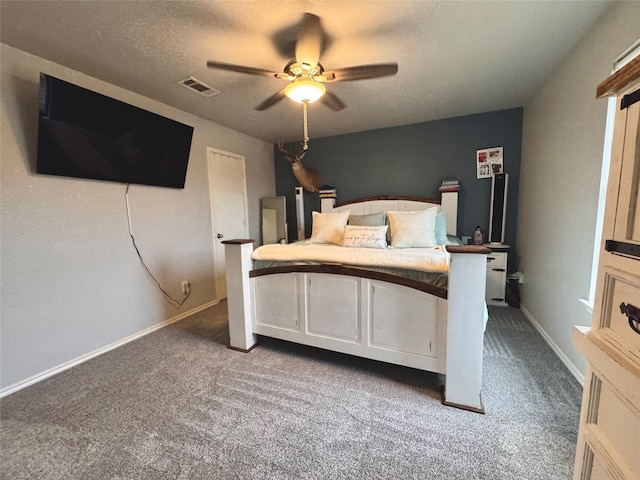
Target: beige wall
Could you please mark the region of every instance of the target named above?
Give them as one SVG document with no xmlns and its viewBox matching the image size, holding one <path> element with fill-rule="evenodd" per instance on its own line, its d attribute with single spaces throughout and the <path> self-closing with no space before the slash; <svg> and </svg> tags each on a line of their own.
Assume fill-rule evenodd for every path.
<svg viewBox="0 0 640 480">
<path fill-rule="evenodd" d="M 595 100 L 595 87 L 611 73 L 612 61 L 638 39 L 640 20 L 640 2 L 620 2 L 611 8 L 539 91 L 524 105 L 524 118 L 517 245 L 521 255 L 520 266 L 525 282 L 521 288 L 522 308 L 578 378 L 584 375 L 585 362 L 572 346 L 571 337 L 573 325 L 590 325 L 591 317 L 579 299 L 589 297 L 590 280 L 607 105 L 607 100 Z"/>
<path fill-rule="evenodd" d="M 275 195 L 275 181 L 272 145 L 7 46 L 1 45 L 1 233 L 1 387 L 6 392 L 12 386 L 55 369 L 215 300 L 213 248 L 206 159 L 206 145 L 245 156 L 246 163 L 250 236 L 259 238 L 259 197 Z M 35 163 L 39 75 L 41 71 L 193 126 L 194 134 L 184 190 L 132 185 L 129 192 L 133 232 L 145 262 L 167 291 L 175 298 L 182 299 L 180 281 L 189 280 L 192 286 L 192 295 L 179 311 L 167 302 L 144 271 L 137 257 L 129 236 L 122 184 L 40 175 L 35 175 Z"/>
</svg>

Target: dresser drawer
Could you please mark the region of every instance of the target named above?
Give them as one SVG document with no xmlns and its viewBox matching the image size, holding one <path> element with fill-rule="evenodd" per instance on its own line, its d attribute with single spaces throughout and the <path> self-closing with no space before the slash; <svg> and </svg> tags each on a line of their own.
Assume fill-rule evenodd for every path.
<svg viewBox="0 0 640 480">
<path fill-rule="evenodd" d="M 594 332 L 611 343 L 613 347 L 620 351 L 630 361 L 640 367 L 640 335 L 630 325 L 629 318 L 622 310 L 630 310 L 629 315 L 634 315 L 633 310 L 640 307 L 640 278 L 618 269 L 604 267 L 601 272 L 603 288 L 601 299 L 601 303 L 595 311 L 593 322 Z M 640 324 L 632 323 L 636 328 L 640 328 Z"/>
<path fill-rule="evenodd" d="M 640 455 L 638 455 L 638 442 L 640 438 L 640 420 L 632 410 L 628 400 L 618 397 L 604 381 L 599 396 L 593 399 L 597 406 L 597 414 L 595 420 L 595 432 L 602 440 L 604 444 L 616 445 L 616 452 L 622 460 L 623 465 L 628 466 L 633 472 L 640 473 Z"/>
<path fill-rule="evenodd" d="M 585 357 L 589 364 L 585 380 L 579 439 L 577 445 L 576 466 L 582 474 L 573 478 L 588 479 L 633 479 L 640 478 L 640 456 L 636 455 L 640 441 L 640 376 L 636 368 L 629 370 L 602 349 L 602 339 L 593 335 L 588 327 L 575 327 L 573 337 L 574 346 Z"/>
<path fill-rule="evenodd" d="M 592 393 L 589 399 L 589 410 L 585 422 L 583 439 L 587 443 L 582 446 L 587 455 L 583 459 L 583 467 L 592 470 L 590 478 L 595 479 L 605 478 L 626 479 L 635 479 L 640 471 L 640 457 L 637 453 L 638 443 L 640 439 L 640 419 L 634 405 L 614 391 L 611 384 L 607 381 L 601 380 L 596 374 L 592 374 L 588 387 Z"/>
</svg>

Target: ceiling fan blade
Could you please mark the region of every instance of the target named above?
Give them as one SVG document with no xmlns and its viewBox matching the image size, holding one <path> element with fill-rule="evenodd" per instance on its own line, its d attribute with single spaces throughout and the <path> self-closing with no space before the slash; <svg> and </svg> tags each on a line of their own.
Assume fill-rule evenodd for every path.
<svg viewBox="0 0 640 480">
<path fill-rule="evenodd" d="M 388 63 L 386 64 L 377 64 L 349 67 L 334 69 L 323 73 L 323 75 L 327 76 L 327 82 L 343 81 L 351 81 L 376 78 L 395 75 L 398 70 L 398 63 Z M 334 78 L 330 78 L 332 74 Z"/>
<path fill-rule="evenodd" d="M 264 100 L 262 103 L 255 107 L 256 110 L 261 111 L 265 110 L 269 108 L 279 102 L 286 97 L 283 89 L 271 96 Z"/>
<path fill-rule="evenodd" d="M 223 70 L 231 71 L 256 75 L 267 76 L 272 77 L 276 77 L 280 74 L 274 72 L 258 68 L 243 66 L 236 65 L 218 62 L 212 61 L 207 61 L 207 66 L 211 68 L 215 68 Z"/>
<path fill-rule="evenodd" d="M 319 99 L 322 103 L 334 111 L 339 111 L 345 108 L 346 106 L 337 96 L 329 91 L 326 91 L 324 95 Z"/>
<path fill-rule="evenodd" d="M 304 64 L 315 67 L 319 62 L 323 39 L 322 29 L 320 23 L 320 19 L 315 15 L 306 13 L 301 26 L 295 46 L 295 54 L 296 62 L 300 64 Z"/>
</svg>

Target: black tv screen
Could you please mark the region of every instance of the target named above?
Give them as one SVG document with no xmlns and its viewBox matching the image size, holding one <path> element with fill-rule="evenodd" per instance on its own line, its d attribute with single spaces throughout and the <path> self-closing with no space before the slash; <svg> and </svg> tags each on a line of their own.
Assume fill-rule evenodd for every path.
<svg viewBox="0 0 640 480">
<path fill-rule="evenodd" d="M 36 167 L 37 173 L 71 177 L 179 188 L 184 187 L 193 131 L 192 127 L 42 73 L 40 77 L 39 122 Z"/>
</svg>

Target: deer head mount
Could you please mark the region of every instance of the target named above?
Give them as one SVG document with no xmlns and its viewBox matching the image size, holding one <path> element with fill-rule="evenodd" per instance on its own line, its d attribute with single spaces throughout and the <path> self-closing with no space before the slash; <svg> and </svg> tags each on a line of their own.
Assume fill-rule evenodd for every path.
<svg viewBox="0 0 640 480">
<path fill-rule="evenodd" d="M 319 173 L 313 169 L 304 167 L 302 163 L 302 158 L 306 155 L 307 150 L 303 148 L 300 152 L 294 153 L 287 150 L 283 147 L 283 143 L 281 140 L 278 144 L 278 150 L 283 153 L 285 158 L 291 163 L 292 171 L 295 177 L 304 190 L 311 192 L 318 192 L 321 185 L 321 179 Z"/>
</svg>

